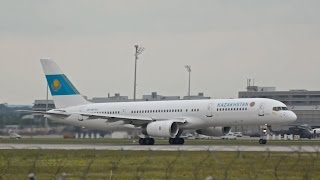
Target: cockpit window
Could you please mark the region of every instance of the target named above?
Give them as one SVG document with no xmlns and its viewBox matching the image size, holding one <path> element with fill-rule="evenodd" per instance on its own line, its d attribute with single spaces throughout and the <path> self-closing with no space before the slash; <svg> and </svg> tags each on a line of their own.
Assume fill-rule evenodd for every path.
<svg viewBox="0 0 320 180">
<path fill-rule="evenodd" d="M 281 111 L 282 110 L 287 111 L 289 109 L 286 107 L 273 107 L 273 111 Z"/>
<path fill-rule="evenodd" d="M 273 111 L 280 111 L 281 109 L 281 107 L 273 107 Z"/>
</svg>

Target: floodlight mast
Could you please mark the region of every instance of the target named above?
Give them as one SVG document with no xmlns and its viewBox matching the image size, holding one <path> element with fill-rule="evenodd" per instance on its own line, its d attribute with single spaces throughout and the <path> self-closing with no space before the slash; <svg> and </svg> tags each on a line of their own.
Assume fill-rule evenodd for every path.
<svg viewBox="0 0 320 180">
<path fill-rule="evenodd" d="M 137 60 L 139 59 L 139 55 L 143 54 L 142 53 L 145 49 L 145 48 L 140 46 L 140 47 L 137 45 L 133 46 L 135 47 L 135 64 L 134 79 L 134 96 L 133 98 L 135 102 L 136 100 L 136 88 L 137 82 L 136 84 L 137 69 Z"/>
<path fill-rule="evenodd" d="M 185 67 L 189 75 L 189 79 L 188 88 L 188 98 L 190 98 L 190 90 L 191 76 L 191 65 L 185 65 Z"/>
</svg>

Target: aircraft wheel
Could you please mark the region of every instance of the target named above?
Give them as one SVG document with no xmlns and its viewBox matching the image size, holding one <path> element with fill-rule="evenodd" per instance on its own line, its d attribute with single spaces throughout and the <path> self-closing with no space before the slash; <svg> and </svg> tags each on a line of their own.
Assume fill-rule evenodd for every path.
<svg viewBox="0 0 320 180">
<path fill-rule="evenodd" d="M 264 139 L 260 139 L 259 142 L 259 144 L 266 144 L 267 142 L 268 141 Z"/>
<path fill-rule="evenodd" d="M 145 145 L 145 143 L 144 138 L 140 138 L 139 141 L 140 146 L 141 145 Z"/>
<path fill-rule="evenodd" d="M 267 142 L 267 140 L 263 139 L 263 144 L 266 144 Z"/>
<path fill-rule="evenodd" d="M 145 144 L 146 145 L 150 145 L 150 141 L 151 142 L 150 138 L 144 138 Z"/>
<path fill-rule="evenodd" d="M 170 145 L 174 144 L 174 138 L 169 138 L 169 144 L 172 144 Z"/>
<path fill-rule="evenodd" d="M 154 138 L 148 138 L 150 139 L 149 144 L 150 145 L 154 145 L 155 141 Z"/>
<path fill-rule="evenodd" d="M 155 141 L 154 138 L 140 138 L 139 140 L 139 144 L 142 145 L 154 145 Z"/>
<path fill-rule="evenodd" d="M 180 145 L 184 144 L 184 139 L 182 138 L 170 138 L 169 140 L 169 144 L 173 145 L 177 145 L 182 144 Z"/>
<path fill-rule="evenodd" d="M 185 142 L 183 138 L 179 138 L 179 144 L 181 144 L 181 145 L 185 143 L 183 142 Z"/>
</svg>

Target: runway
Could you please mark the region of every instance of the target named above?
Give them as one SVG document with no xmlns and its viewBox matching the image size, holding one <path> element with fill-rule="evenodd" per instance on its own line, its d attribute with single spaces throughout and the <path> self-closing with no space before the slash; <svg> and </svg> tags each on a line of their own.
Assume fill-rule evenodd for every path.
<svg viewBox="0 0 320 180">
<path fill-rule="evenodd" d="M 300 146 L 293 145 L 285 146 L 263 145 L 251 146 L 240 145 L 236 146 L 232 145 L 154 145 L 150 146 L 146 145 L 143 146 L 139 145 L 104 145 L 98 144 L 100 145 L 80 144 L 14 144 L 9 144 L 0 144 L 0 149 L 4 150 L 5 149 L 35 149 L 58 150 L 124 150 L 129 151 L 127 150 L 136 151 L 225 151 L 230 152 L 234 151 L 249 152 L 306 152 L 320 152 L 320 146 L 312 146 L 308 145 Z"/>
</svg>

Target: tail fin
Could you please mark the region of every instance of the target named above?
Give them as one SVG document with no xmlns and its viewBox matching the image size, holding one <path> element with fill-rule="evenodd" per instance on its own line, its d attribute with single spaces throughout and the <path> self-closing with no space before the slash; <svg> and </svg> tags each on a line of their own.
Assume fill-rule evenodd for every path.
<svg viewBox="0 0 320 180">
<path fill-rule="evenodd" d="M 50 91 L 54 101 L 56 107 L 59 108 L 78 105 L 87 104 L 89 103 L 78 91 L 72 84 L 69 80 L 63 73 L 56 63 L 53 60 L 49 59 L 40 59 L 47 80 Z"/>
</svg>

